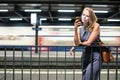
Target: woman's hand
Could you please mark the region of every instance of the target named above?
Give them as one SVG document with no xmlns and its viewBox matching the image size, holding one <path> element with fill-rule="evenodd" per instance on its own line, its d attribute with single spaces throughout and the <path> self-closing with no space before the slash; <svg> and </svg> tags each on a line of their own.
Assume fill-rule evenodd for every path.
<svg viewBox="0 0 120 80">
<path fill-rule="evenodd" d="M 80 34 L 78 33 L 80 33 L 79 28 L 81 24 L 80 19 L 80 17 L 76 17 L 76 19 L 74 23 L 74 29 L 75 27 L 74 32 L 74 43 L 76 46 L 80 46 L 79 45 L 81 42 L 80 38 Z"/>
<path fill-rule="evenodd" d="M 72 47 L 70 50 L 70 55 L 73 55 L 74 53 L 75 47 Z"/>
<path fill-rule="evenodd" d="M 76 19 L 74 23 L 74 27 L 77 28 L 81 25 L 80 18 L 81 17 L 76 17 Z"/>
</svg>

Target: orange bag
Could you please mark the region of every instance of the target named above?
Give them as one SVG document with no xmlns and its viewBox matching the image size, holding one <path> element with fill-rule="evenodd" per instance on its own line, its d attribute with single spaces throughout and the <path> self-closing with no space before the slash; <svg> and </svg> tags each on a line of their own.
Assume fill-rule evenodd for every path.
<svg viewBox="0 0 120 80">
<path fill-rule="evenodd" d="M 113 55 L 109 50 L 108 48 L 104 47 L 101 48 L 101 49 L 103 61 L 104 62 L 108 63 L 106 62 L 112 62 L 114 60 L 114 56 Z"/>
<path fill-rule="evenodd" d="M 109 48 L 105 47 L 103 42 L 101 41 L 98 42 L 98 43 L 101 48 L 101 50 L 103 62 L 107 63 L 108 62 L 112 62 L 114 60 L 114 56 L 113 55 L 109 50 Z"/>
</svg>

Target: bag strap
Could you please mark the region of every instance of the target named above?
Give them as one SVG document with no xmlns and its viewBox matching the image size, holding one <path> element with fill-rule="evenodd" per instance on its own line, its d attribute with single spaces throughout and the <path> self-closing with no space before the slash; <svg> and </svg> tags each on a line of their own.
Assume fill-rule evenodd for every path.
<svg viewBox="0 0 120 80">
<path fill-rule="evenodd" d="M 98 38 L 97 41 L 100 47 L 101 46 L 105 46 L 105 44 L 100 40 L 102 39 Z"/>
</svg>

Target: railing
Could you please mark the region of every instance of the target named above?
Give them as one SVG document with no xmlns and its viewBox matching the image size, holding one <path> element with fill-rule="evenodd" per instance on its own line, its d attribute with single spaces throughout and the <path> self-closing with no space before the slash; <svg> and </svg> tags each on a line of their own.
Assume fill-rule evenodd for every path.
<svg viewBox="0 0 120 80">
<path fill-rule="evenodd" d="M 80 80 L 82 76 L 81 67 L 81 56 L 83 48 L 84 47 L 77 47 L 75 51 L 75 53 L 72 57 L 69 53 L 71 46 L 37 46 L 37 54 L 35 50 L 36 46 L 0 46 L 0 80 Z M 99 80 L 120 80 L 120 46 L 110 46 L 111 49 L 115 58 L 116 59 L 112 62 L 108 63 L 103 63 L 102 69 L 99 78 Z"/>
</svg>

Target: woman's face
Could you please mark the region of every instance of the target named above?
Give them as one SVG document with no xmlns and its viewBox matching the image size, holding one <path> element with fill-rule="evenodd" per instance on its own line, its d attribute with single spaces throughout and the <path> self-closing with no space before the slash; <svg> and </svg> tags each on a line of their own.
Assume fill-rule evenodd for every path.
<svg viewBox="0 0 120 80">
<path fill-rule="evenodd" d="M 89 22 L 90 16 L 88 15 L 90 15 L 88 11 L 89 10 L 84 9 L 81 17 L 82 22 L 85 24 Z"/>
</svg>

